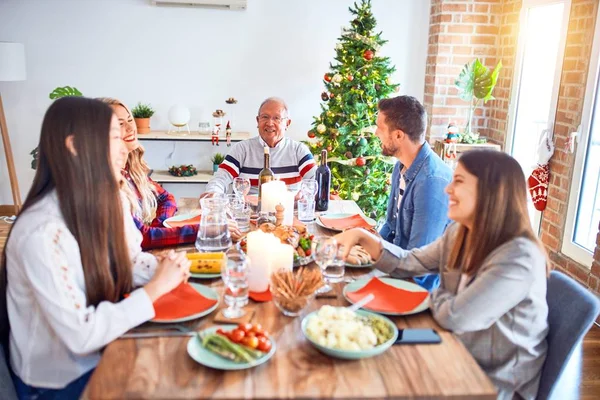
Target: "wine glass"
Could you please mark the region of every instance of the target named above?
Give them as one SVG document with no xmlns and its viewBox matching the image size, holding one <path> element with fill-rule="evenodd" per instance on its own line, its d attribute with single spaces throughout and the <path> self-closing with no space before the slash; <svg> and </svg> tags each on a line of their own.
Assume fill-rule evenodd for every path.
<svg viewBox="0 0 600 400">
<path fill-rule="evenodd" d="M 245 201 L 246 195 L 249 193 L 251 186 L 250 180 L 248 178 L 236 177 L 233 181 L 233 189 L 235 193 L 243 198 L 245 203 Z"/>
<path fill-rule="evenodd" d="M 301 191 L 304 196 L 309 199 L 313 199 L 313 201 L 318 190 L 318 182 L 314 179 L 307 179 L 302 181 L 301 186 Z"/>
<path fill-rule="evenodd" d="M 319 289 L 317 293 L 326 293 L 332 290 L 328 280 L 325 274 L 327 267 L 333 262 L 336 257 L 338 249 L 337 241 L 333 237 L 319 236 L 312 239 L 312 252 L 315 261 L 319 266 L 322 272 L 325 283 L 323 287 Z"/>
</svg>

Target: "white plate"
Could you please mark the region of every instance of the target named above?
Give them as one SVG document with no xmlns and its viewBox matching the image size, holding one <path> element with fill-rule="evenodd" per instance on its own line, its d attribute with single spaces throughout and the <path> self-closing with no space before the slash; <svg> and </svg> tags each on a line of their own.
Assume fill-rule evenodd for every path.
<svg viewBox="0 0 600 400">
<path fill-rule="evenodd" d="M 203 274 L 201 273 L 190 273 L 190 276 L 194 278 L 201 279 L 213 279 L 220 278 L 222 274 L 218 273 Z"/>
<path fill-rule="evenodd" d="M 370 309 L 368 304 L 362 308 L 369 311 L 380 314 L 393 316 L 397 316 L 415 314 L 427 310 L 429 307 L 429 294 L 427 290 L 416 284 L 404 280 L 385 277 L 379 277 L 378 279 L 387 284 L 395 287 L 401 289 L 414 292 L 424 292 L 428 294 L 422 302 L 416 307 L 408 312 L 398 313 L 386 312 Z M 365 278 L 359 279 L 346 285 L 343 289 L 343 297 L 349 302 L 353 304 L 354 302 L 347 297 L 347 292 L 353 292 L 358 290 L 365 286 L 373 277 L 367 277 Z"/>
<path fill-rule="evenodd" d="M 315 222 L 320 226 L 326 229 L 339 232 L 343 230 L 334 229 L 326 226 L 321 222 L 320 217 L 335 219 L 341 219 L 345 218 L 350 217 L 358 213 L 331 213 L 329 214 L 322 214 L 316 217 Z M 364 215 L 361 215 L 366 222 L 374 228 L 376 225 L 376 221 Z"/>
<path fill-rule="evenodd" d="M 189 213 L 177 215 L 169 218 L 163 221 L 163 225 L 168 228 L 172 228 L 173 227 L 169 225 L 169 222 L 174 222 L 186 220 L 197 216 L 201 214 L 201 210 L 196 210 L 194 211 Z"/>
<path fill-rule="evenodd" d="M 346 262 L 345 265 L 346 268 L 371 268 L 373 267 L 373 263 L 363 264 L 359 265 Z"/>
<path fill-rule="evenodd" d="M 187 350 L 190 357 L 200 364 L 212 368 L 222 370 L 240 370 L 254 367 L 264 363 L 272 357 L 276 350 L 276 343 L 273 337 L 269 338 L 272 344 L 271 350 L 260 358 L 249 363 L 245 362 L 238 363 L 222 357 L 210 351 L 203 347 L 197 334 L 188 341 Z M 227 331 L 234 329 L 237 325 L 218 325 L 206 329 L 201 332 L 212 333 L 216 332 L 220 328 Z"/>
<path fill-rule="evenodd" d="M 216 300 L 216 303 L 210 308 L 199 313 L 180 318 L 174 319 L 155 320 L 154 318 L 151 322 L 158 323 L 176 323 L 188 321 L 200 318 L 211 313 L 218 307 L 219 303 L 219 296 L 217 292 L 213 289 L 207 286 L 201 284 L 190 282 L 189 284 L 197 291 L 203 296 L 209 299 Z"/>
</svg>

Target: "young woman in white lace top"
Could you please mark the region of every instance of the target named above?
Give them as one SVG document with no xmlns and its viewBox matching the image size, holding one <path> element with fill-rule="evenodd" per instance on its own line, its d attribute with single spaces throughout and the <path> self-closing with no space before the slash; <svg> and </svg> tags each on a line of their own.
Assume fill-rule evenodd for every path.
<svg viewBox="0 0 600 400">
<path fill-rule="evenodd" d="M 120 195 L 121 167 L 127 155 L 117 118 L 109 106 L 93 99 L 68 97 L 55 101 L 46 112 L 40 138 L 39 164 L 33 184 L 22 209 L 8 237 L 0 270 L 0 313 L 3 344 L 9 343 L 10 364 L 19 398 L 32 398 L 52 394 L 61 398 L 77 398 L 99 360 L 101 349 L 130 329 L 154 317 L 153 301 L 179 285 L 189 275 L 189 262 L 183 253 L 170 253 L 162 262 L 140 250 L 141 235 L 128 215 L 129 209 Z"/>
</svg>

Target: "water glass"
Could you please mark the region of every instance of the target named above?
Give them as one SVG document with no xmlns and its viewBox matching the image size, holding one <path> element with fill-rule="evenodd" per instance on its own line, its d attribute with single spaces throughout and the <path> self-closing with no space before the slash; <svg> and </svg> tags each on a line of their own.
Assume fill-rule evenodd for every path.
<svg viewBox="0 0 600 400">
<path fill-rule="evenodd" d="M 331 237 L 322 236 L 313 238 L 312 245 L 312 253 L 315 261 L 319 266 L 323 274 L 325 282 L 325 285 L 319 289 L 317 293 L 326 293 L 332 290 L 331 286 L 328 283 L 325 272 L 329 265 L 335 260 L 338 250 L 337 241 Z"/>
<path fill-rule="evenodd" d="M 227 318 L 234 319 L 242 317 L 246 312 L 242 307 L 248 304 L 248 269 L 249 259 L 245 257 L 241 251 L 227 251 L 227 263 L 222 269 L 221 274 L 224 285 L 224 302 L 228 307 L 223 310 L 223 316 Z"/>
<path fill-rule="evenodd" d="M 297 203 L 298 211 L 298 219 L 303 222 L 312 222 L 315 218 L 315 204 L 314 197 L 310 198 L 305 198 L 299 199 Z"/>
<path fill-rule="evenodd" d="M 233 211 L 233 216 L 239 228 L 240 232 L 245 233 L 250 231 L 250 220 L 252 212 L 251 208 L 248 204 L 244 204 L 241 208 L 238 208 Z"/>
<path fill-rule="evenodd" d="M 327 265 L 323 271 L 323 276 L 326 283 L 335 283 L 342 282 L 344 278 L 345 270 L 345 265 L 346 261 L 344 255 L 345 246 L 338 244 L 337 249 L 336 255 L 332 262 Z"/>
<path fill-rule="evenodd" d="M 235 211 L 244 207 L 244 200 L 242 196 L 237 194 L 228 194 L 227 197 L 228 202 L 227 209 L 232 215 Z"/>
</svg>

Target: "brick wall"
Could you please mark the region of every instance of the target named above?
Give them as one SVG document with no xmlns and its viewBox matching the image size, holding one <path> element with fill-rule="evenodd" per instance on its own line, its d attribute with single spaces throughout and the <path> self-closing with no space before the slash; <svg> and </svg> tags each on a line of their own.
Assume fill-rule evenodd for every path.
<svg viewBox="0 0 600 400">
<path fill-rule="evenodd" d="M 492 141 L 504 145 L 508 128 L 508 115 L 513 79 L 521 6 L 521 0 L 482 1 L 478 0 L 432 0 L 424 104 L 429 114 L 430 122 L 428 137 L 430 141 L 445 134 L 448 121 L 454 120 L 463 127 L 468 113 L 468 106 L 458 97 L 454 82 L 464 64 L 478 56 L 486 66 L 493 67 L 500 58 L 504 65 L 493 93 L 497 100 L 488 102 L 478 113 L 474 126 Z M 548 252 L 553 268 L 561 269 L 595 292 L 600 292 L 600 232 L 592 266 L 582 266 L 561 252 L 562 240 L 566 220 L 568 196 L 573 175 L 574 155 L 564 151 L 564 143 L 569 133 L 576 130 L 581 121 L 582 112 L 598 4 L 598 0 L 572 0 L 567 38 L 554 131 L 556 151 L 550 165 L 551 177 L 547 209 L 542 213 L 541 238 Z"/>
<path fill-rule="evenodd" d="M 565 151 L 564 144 L 569 133 L 576 130 L 581 121 L 590 58 L 598 4 L 598 0 L 572 0 L 565 55 L 563 65 L 554 132 L 556 149 L 550 164 L 551 177 L 547 208 L 542 215 L 541 238 L 548 252 L 553 268 L 557 268 L 567 273 L 596 293 L 600 292 L 599 284 L 600 278 L 600 251 L 596 248 L 594 265 L 590 268 L 579 264 L 562 253 L 561 249 L 566 220 L 568 196 L 572 180 L 575 155 Z"/>
<path fill-rule="evenodd" d="M 503 66 L 493 93 L 495 100 L 488 103 L 490 109 L 487 124 L 482 132 L 491 141 L 500 144 L 504 146 L 506 134 L 508 130 L 508 117 L 514 71 L 514 66 L 516 58 L 516 52 L 519 29 L 519 17 L 522 1 L 520 0 L 506 0 L 502 2 L 502 13 L 500 21 L 499 37 L 498 41 L 499 47 L 499 52 L 498 57 L 502 62 Z"/>
<path fill-rule="evenodd" d="M 428 54 L 426 66 L 424 103 L 430 118 L 427 135 L 428 139 L 445 136 L 449 121 L 455 121 L 461 128 L 466 124 L 469 110 L 468 104 L 457 96 L 458 92 L 454 83 L 464 65 L 478 56 L 487 67 L 494 67 L 497 61 L 500 44 L 500 29 L 504 7 L 501 1 L 445 0 L 432 0 L 431 7 Z M 491 116 L 492 101 L 483 106 L 477 108 L 472 127 L 485 135 L 485 129 Z"/>
</svg>

